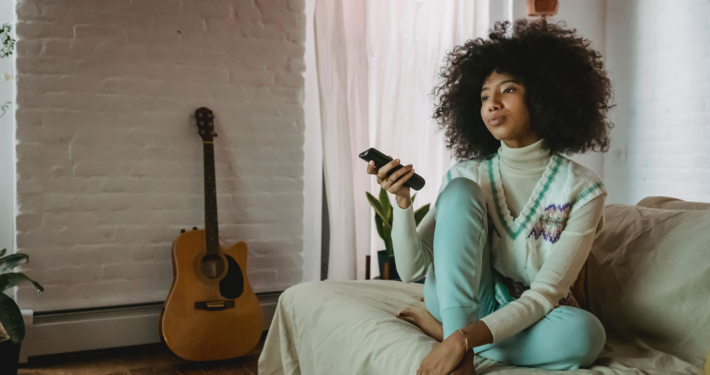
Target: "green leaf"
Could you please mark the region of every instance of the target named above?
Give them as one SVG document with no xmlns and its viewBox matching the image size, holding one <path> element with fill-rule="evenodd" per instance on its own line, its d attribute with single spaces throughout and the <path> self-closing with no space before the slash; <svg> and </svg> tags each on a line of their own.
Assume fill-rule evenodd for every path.
<svg viewBox="0 0 710 375">
<path fill-rule="evenodd" d="M 43 287 L 38 283 L 28 277 L 22 273 L 8 273 L 0 275 L 0 292 L 4 291 L 26 281 L 30 281 L 38 290 L 39 292 L 43 292 Z"/>
<path fill-rule="evenodd" d="M 0 40 L 2 43 L 0 50 L 0 57 L 6 57 L 12 54 L 16 41 L 11 35 L 11 31 L 12 29 L 10 24 L 5 22 L 0 29 Z"/>
<path fill-rule="evenodd" d="M 376 209 L 380 209 L 381 211 L 381 206 L 379 201 L 370 193 L 369 192 L 365 192 L 368 200 L 372 207 Z"/>
<path fill-rule="evenodd" d="M 378 214 L 375 214 L 375 218 L 376 226 L 379 236 L 384 240 L 383 224 L 382 219 Z"/>
<path fill-rule="evenodd" d="M 388 192 L 383 188 L 381 188 L 379 196 L 380 205 L 381 205 L 383 214 L 387 214 L 383 218 L 385 223 L 387 224 L 386 227 L 391 228 L 392 224 L 392 216 L 393 210 L 389 199 Z"/>
<path fill-rule="evenodd" d="M 8 256 L 4 258 L 0 258 L 0 274 L 4 271 L 11 270 L 19 265 L 24 259 L 26 264 L 29 260 L 29 256 L 25 254 L 14 254 Z"/>
<path fill-rule="evenodd" d="M 417 193 L 416 193 L 412 195 L 411 199 L 411 203 L 414 204 L 414 203 Z"/>
<path fill-rule="evenodd" d="M 394 258 L 393 248 L 392 244 L 391 233 L 391 229 L 385 229 L 384 231 L 385 237 L 384 239 L 388 256 L 389 260 L 390 259 Z"/>
<path fill-rule="evenodd" d="M 379 201 L 373 196 L 368 192 L 366 192 L 367 198 L 369 202 L 375 211 L 377 215 L 381 217 L 384 222 L 388 222 L 386 220 L 387 215 L 385 211 L 383 210 Z M 391 227 L 388 223 L 387 227 Z"/>
<path fill-rule="evenodd" d="M 25 327 L 21 312 L 19 308 L 13 299 L 3 293 L 0 293 L 0 322 L 14 343 L 19 343 L 24 339 L 25 333 Z"/>
<path fill-rule="evenodd" d="M 0 252 L 0 257 L 4 256 L 5 252 L 6 254 L 7 249 L 6 248 L 1 251 Z"/>
<path fill-rule="evenodd" d="M 418 209 L 414 212 L 415 222 L 417 226 L 418 226 L 421 220 L 425 217 L 429 210 L 430 206 L 430 204 L 426 204 Z"/>
</svg>

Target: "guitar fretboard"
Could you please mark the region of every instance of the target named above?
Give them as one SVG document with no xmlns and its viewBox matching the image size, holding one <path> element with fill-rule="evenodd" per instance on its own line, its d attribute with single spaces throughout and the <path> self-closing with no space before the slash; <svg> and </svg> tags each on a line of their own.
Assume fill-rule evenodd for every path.
<svg viewBox="0 0 710 375">
<path fill-rule="evenodd" d="M 216 189 L 214 151 L 213 142 L 203 142 L 204 154 L 204 174 L 205 220 L 206 250 L 208 254 L 218 254 L 219 239 Z"/>
</svg>

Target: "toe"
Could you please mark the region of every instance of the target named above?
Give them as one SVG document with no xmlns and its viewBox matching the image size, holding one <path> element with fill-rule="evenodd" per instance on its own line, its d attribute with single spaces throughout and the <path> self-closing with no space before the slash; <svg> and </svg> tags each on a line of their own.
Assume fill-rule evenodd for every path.
<svg viewBox="0 0 710 375">
<path fill-rule="evenodd" d="M 402 309 L 398 312 L 397 316 L 401 317 L 410 316 L 412 313 L 412 309 L 408 307 Z"/>
</svg>

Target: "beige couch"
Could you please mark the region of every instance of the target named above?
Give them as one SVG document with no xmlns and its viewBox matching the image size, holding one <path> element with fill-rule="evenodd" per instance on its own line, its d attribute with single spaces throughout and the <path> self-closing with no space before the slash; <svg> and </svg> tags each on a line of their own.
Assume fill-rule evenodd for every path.
<svg viewBox="0 0 710 375">
<path fill-rule="evenodd" d="M 573 371 L 555 371 L 554 374 L 701 374 L 710 343 L 710 203 L 689 202 L 667 197 L 647 197 L 635 205 L 610 204 L 605 207 L 606 226 L 596 241 L 573 292 L 585 302 L 583 307 L 598 316 L 607 330 L 607 342 L 602 353 L 590 368 Z M 413 325 L 394 316 L 404 306 L 424 307 L 422 284 L 383 280 L 306 282 L 289 288 L 280 296 L 259 362 L 259 374 L 330 374 L 414 374 L 423 358 L 437 342 Z M 546 370 L 514 367 L 477 356 L 474 361 L 478 374 L 512 374 L 553 373 Z"/>
</svg>

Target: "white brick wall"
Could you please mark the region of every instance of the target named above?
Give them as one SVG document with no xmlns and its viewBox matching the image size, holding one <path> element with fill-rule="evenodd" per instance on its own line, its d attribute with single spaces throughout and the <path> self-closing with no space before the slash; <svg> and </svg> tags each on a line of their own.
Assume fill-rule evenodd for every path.
<svg viewBox="0 0 710 375">
<path fill-rule="evenodd" d="M 635 204 L 644 197 L 654 195 L 670 196 L 685 200 L 710 202 L 710 16 L 710 1 L 688 0 L 668 2 L 657 0 L 607 1 L 607 61 L 615 92 L 616 107 L 611 110 L 615 127 L 610 151 L 605 158 L 605 183 L 609 192 L 607 203 Z"/>
<path fill-rule="evenodd" d="M 23 271 L 46 287 L 40 296 L 27 284 L 17 290 L 20 306 L 40 311 L 160 301 L 165 299 L 172 281 L 171 245 L 182 229 L 204 228 L 203 151 L 201 140 L 189 116 L 201 105 L 212 109 L 216 116 L 215 150 L 220 236 L 223 247 L 244 240 L 249 246 L 247 276 L 256 292 L 283 289 L 302 280 L 304 140 L 303 87 L 305 28 L 304 0 L 30 0 L 17 2 L 17 249 L 32 258 Z"/>
</svg>

